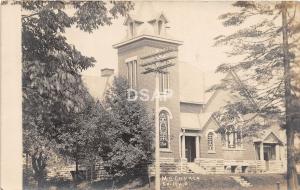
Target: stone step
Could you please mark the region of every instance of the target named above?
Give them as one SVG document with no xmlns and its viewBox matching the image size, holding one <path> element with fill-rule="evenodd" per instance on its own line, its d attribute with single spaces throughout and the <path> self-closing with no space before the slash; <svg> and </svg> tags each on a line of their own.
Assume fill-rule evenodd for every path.
<svg viewBox="0 0 300 190">
<path fill-rule="evenodd" d="M 240 176 L 229 176 L 233 179 L 243 187 L 252 187 L 252 184 L 250 183 L 246 180 Z"/>
<path fill-rule="evenodd" d="M 205 170 L 201 167 L 198 165 L 194 163 L 188 163 L 187 166 L 188 170 L 187 168 L 188 173 L 191 172 L 191 173 L 204 174 L 205 172 Z"/>
</svg>

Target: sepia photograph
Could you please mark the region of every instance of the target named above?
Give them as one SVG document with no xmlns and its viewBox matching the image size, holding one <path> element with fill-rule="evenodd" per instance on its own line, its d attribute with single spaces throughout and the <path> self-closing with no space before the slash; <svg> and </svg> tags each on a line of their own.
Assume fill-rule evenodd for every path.
<svg viewBox="0 0 300 190">
<path fill-rule="evenodd" d="M 300 102 L 300 3 L 296 1 L 147 1 L 81 1 L 71 0 L 43 1 L 25 0 L 21 1 L 3 0 L 0 6 L 0 20 L 1 80 L 0 91 L 1 115 L 0 187 L 4 190 L 148 190 L 300 190 Z"/>
</svg>

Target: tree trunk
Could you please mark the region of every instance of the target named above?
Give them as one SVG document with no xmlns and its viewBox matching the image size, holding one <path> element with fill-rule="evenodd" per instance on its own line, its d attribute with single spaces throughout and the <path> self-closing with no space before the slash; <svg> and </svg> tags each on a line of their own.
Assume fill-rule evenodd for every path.
<svg viewBox="0 0 300 190">
<path fill-rule="evenodd" d="M 294 138 L 295 132 L 292 121 L 291 112 L 291 84 L 290 61 L 289 56 L 288 35 L 287 12 L 286 2 L 282 2 L 282 23 L 283 45 L 283 50 L 284 58 L 283 56 L 284 72 L 285 95 L 286 118 L 286 127 L 287 149 L 287 189 L 290 190 L 297 190 L 298 188 L 298 183 L 296 167 L 295 159 L 294 146 Z"/>
<path fill-rule="evenodd" d="M 29 155 L 26 151 L 26 167 L 25 165 L 26 171 L 28 169 Z"/>
<path fill-rule="evenodd" d="M 79 165 L 78 167 L 79 163 L 78 165 L 78 160 L 76 157 L 75 164 L 75 177 L 74 175 L 75 179 L 75 182 L 77 182 L 79 178 L 79 174 L 78 176 L 79 172 Z"/>
<path fill-rule="evenodd" d="M 298 188 L 298 180 L 297 175 L 295 158 L 294 145 L 294 136 L 295 132 L 293 128 L 294 127 L 288 127 L 286 128 L 287 144 L 287 189 L 290 190 L 297 190 Z"/>
<path fill-rule="evenodd" d="M 28 152 L 24 153 L 26 154 L 26 158 L 25 171 L 23 175 L 24 175 L 24 186 L 27 187 L 29 183 L 29 175 L 28 177 L 29 173 L 28 175 L 29 172 L 28 172 L 29 154 Z"/>
<path fill-rule="evenodd" d="M 33 166 L 35 180 L 37 181 L 38 188 L 39 190 L 43 188 L 44 182 L 45 173 L 46 161 L 46 156 L 41 152 L 40 153 L 38 149 L 34 153 L 31 158 L 32 160 L 32 168 Z"/>
<path fill-rule="evenodd" d="M 75 174 L 74 175 L 75 183 L 76 185 L 79 179 L 79 168 L 78 157 L 78 153 L 79 147 L 78 149 L 78 144 L 76 141 L 76 145 L 75 160 Z"/>
<path fill-rule="evenodd" d="M 38 190 L 42 190 L 43 188 L 44 181 L 42 177 L 38 177 L 37 182 Z"/>
</svg>

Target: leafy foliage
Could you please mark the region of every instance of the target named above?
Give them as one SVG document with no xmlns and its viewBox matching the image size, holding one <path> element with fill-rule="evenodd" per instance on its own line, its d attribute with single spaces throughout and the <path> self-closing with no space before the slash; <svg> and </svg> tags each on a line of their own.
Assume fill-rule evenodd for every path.
<svg viewBox="0 0 300 190">
<path fill-rule="evenodd" d="M 231 51 L 227 52 L 229 57 L 241 57 L 240 61 L 229 63 L 223 63 L 217 68 L 217 72 L 231 73 L 231 80 L 223 81 L 223 83 L 212 87 L 210 90 L 223 89 L 229 90 L 237 97 L 236 101 L 229 103 L 221 110 L 236 118 L 244 117 L 243 125 L 248 134 L 253 135 L 252 132 L 257 130 L 258 123 L 253 124 L 253 116 L 267 119 L 275 119 L 281 122 L 281 126 L 285 126 L 285 98 L 284 79 L 282 30 L 281 17 L 281 3 L 275 2 L 257 2 L 239 1 L 232 4 L 239 11 L 232 13 L 228 13 L 224 14 L 219 17 L 222 21 L 225 27 L 231 27 L 235 26 L 239 28 L 236 32 L 227 36 L 222 35 L 215 38 L 215 46 L 221 45 L 231 47 Z M 299 8 L 299 4 L 290 1 L 287 5 L 289 15 L 288 22 L 290 43 L 289 41 L 289 57 L 291 61 L 293 69 L 297 67 L 296 62 L 297 54 L 299 50 L 299 36 L 296 31 L 300 24 L 296 17 L 295 11 Z M 269 127 L 266 121 L 260 128 Z M 297 95 L 295 92 L 293 96 L 295 100 Z M 297 79 L 293 77 L 294 85 Z M 296 85 L 292 87 L 296 92 Z M 222 122 L 226 127 L 226 122 Z M 239 118 L 237 121 L 241 122 Z"/>
<path fill-rule="evenodd" d="M 152 147 L 154 123 L 153 116 L 149 115 L 144 105 L 137 100 L 133 101 L 128 100 L 127 93 L 128 86 L 126 80 L 122 78 L 115 78 L 113 85 L 107 93 L 103 106 L 106 110 L 105 119 L 102 119 L 102 126 L 98 131 L 100 137 L 103 136 L 103 130 L 107 141 L 101 148 L 101 155 L 103 155 L 103 159 L 106 163 L 105 169 L 111 174 L 115 176 L 121 176 L 127 174 L 133 173 L 140 167 L 149 163 L 152 159 Z"/>
<path fill-rule="evenodd" d="M 110 24 L 112 19 L 117 17 L 119 14 L 124 15 L 133 5 L 128 2 L 112 2 L 111 10 L 106 9 L 107 3 L 102 1 L 94 2 L 36 1 L 23 1 L 21 4 L 23 9 L 22 22 L 22 42 L 23 64 L 23 113 L 24 129 L 30 129 L 35 127 L 39 134 L 50 139 L 57 138 L 57 135 L 62 133 L 63 126 L 73 123 L 73 116 L 86 108 L 85 102 L 90 98 L 81 81 L 80 72 L 92 66 L 95 61 L 93 57 L 87 57 L 81 54 L 75 47 L 68 43 L 66 38 L 63 34 L 65 29 L 75 25 L 82 30 L 90 32 L 95 29 L 97 29 L 99 25 Z M 74 14 L 68 14 L 68 9 L 75 10 Z"/>
<path fill-rule="evenodd" d="M 133 8 L 133 4 L 129 2 L 81 1 L 14 1 L 13 4 L 20 4 L 22 7 L 22 60 L 23 68 L 22 72 L 23 108 L 23 135 L 24 153 L 28 154 L 34 157 L 34 151 L 38 147 L 47 147 L 51 146 L 54 150 L 59 150 L 63 153 L 74 158 L 73 152 L 74 144 L 79 144 L 81 148 L 87 144 L 86 140 L 91 127 L 90 118 L 93 118 L 94 103 L 86 88 L 85 88 L 81 79 L 80 72 L 88 68 L 93 66 L 96 60 L 92 57 L 88 57 L 81 54 L 73 45 L 68 43 L 64 34 L 67 28 L 76 27 L 87 32 L 91 32 L 100 26 L 112 24 L 112 20 L 120 16 L 124 16 L 129 10 Z"/>
<path fill-rule="evenodd" d="M 232 115 L 244 115 L 255 115 L 251 118 L 261 118 L 265 120 L 261 125 L 267 127 L 272 120 L 276 120 L 285 130 L 286 135 L 287 157 L 287 189 L 298 189 L 298 180 L 295 160 L 297 159 L 294 149 L 294 141 L 295 131 L 299 129 L 296 122 L 300 117 L 298 80 L 299 70 L 299 39 L 299 28 L 300 24 L 296 14 L 300 9 L 299 2 L 246 2 L 239 1 L 232 4 L 241 10 L 235 13 L 228 13 L 219 17 L 223 20 L 224 26 L 241 26 L 252 18 L 256 18 L 255 24 L 248 23 L 248 27 L 239 30 L 233 34 L 226 36 L 220 36 L 216 37 L 216 45 L 228 45 L 232 47 L 232 51 L 228 52 L 228 56 L 241 56 L 243 60 L 235 63 L 226 63 L 219 66 L 217 71 L 222 72 L 231 72 L 235 79 L 234 82 L 239 88 L 227 88 L 227 90 L 239 92 L 241 96 L 240 101 L 229 102 L 223 109 L 230 114 L 230 110 L 235 110 L 238 114 Z M 258 129 L 254 128 L 259 124 L 253 123 L 253 119 L 247 119 L 243 124 L 243 129 L 249 136 Z M 249 101 L 249 106 L 242 106 L 246 111 L 239 106 Z M 229 86 L 224 84 L 213 88 L 223 88 Z M 224 122 L 220 125 L 228 126 L 228 123 Z M 237 73 L 241 73 L 239 77 Z"/>
</svg>

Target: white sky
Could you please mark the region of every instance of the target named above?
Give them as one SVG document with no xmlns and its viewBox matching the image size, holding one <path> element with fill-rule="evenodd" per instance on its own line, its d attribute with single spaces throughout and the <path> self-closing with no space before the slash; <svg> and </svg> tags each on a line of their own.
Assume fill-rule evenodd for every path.
<svg viewBox="0 0 300 190">
<path fill-rule="evenodd" d="M 176 39 L 185 42 L 179 49 L 179 60 L 193 64 L 197 64 L 202 71 L 211 73 L 215 70 L 216 66 L 228 60 L 222 48 L 218 47 L 212 47 L 213 43 L 214 43 L 213 38 L 231 30 L 230 28 L 224 28 L 218 18 L 218 16 L 232 10 L 231 2 L 160 2 L 151 2 L 135 2 L 135 11 L 139 11 L 139 7 L 145 7 L 152 6 L 154 10 L 158 13 L 162 11 L 168 19 L 170 28 L 167 32 Z M 123 24 L 125 18 L 121 17 L 118 19 L 113 21 L 112 25 L 102 27 L 90 34 L 74 28 L 67 30 L 66 35 L 69 41 L 73 44 L 85 55 L 94 57 L 97 61 L 94 67 L 83 72 L 84 75 L 100 76 L 100 70 L 105 67 L 117 69 L 117 51 L 111 47 L 112 45 L 121 41 L 125 36 L 125 27 Z M 196 61 L 196 57 L 198 54 L 198 61 Z"/>
</svg>

